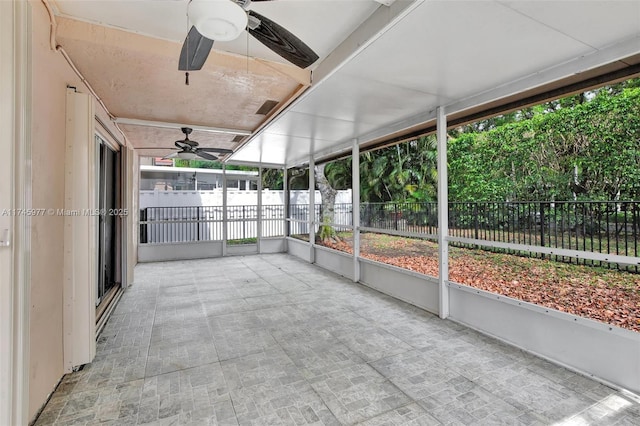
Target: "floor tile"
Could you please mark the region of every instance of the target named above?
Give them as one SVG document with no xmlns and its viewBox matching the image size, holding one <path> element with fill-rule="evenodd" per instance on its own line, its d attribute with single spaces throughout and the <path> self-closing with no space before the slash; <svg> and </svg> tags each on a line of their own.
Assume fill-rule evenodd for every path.
<svg viewBox="0 0 640 426">
<path fill-rule="evenodd" d="M 440 426 L 442 423 L 433 417 L 425 410 L 421 408 L 418 404 L 413 403 L 408 405 L 400 407 L 360 423 L 363 426 Z"/>
<path fill-rule="evenodd" d="M 169 342 L 164 342 L 150 347 L 145 372 L 145 377 L 148 377 L 198 366 L 218 361 L 217 351 L 212 341 L 200 341 L 195 340 L 176 344 Z"/>
<path fill-rule="evenodd" d="M 125 292 L 98 339 L 95 361 L 63 378 L 35 425 L 251 425 L 508 425 L 640 425 L 640 397 L 611 388 L 458 324 L 438 317 L 287 255 L 274 254 L 137 265 L 133 285 Z"/>
<path fill-rule="evenodd" d="M 412 350 L 396 355 L 387 357 L 371 363 L 371 366 L 384 376 L 390 380 L 404 392 L 415 400 L 420 400 L 449 387 L 452 380 L 461 378 L 460 374 L 436 361 L 425 356 L 420 351 Z"/>
<path fill-rule="evenodd" d="M 319 336 L 314 340 L 296 339 L 287 339 L 280 342 L 285 352 L 306 379 L 311 380 L 342 369 L 365 363 L 365 361 L 354 352 L 331 336 L 323 338 Z"/>
<path fill-rule="evenodd" d="M 221 361 L 222 370 L 228 387 L 233 390 L 245 387 L 249 387 L 259 385 L 263 386 L 272 385 L 277 387 L 286 384 L 294 383 L 304 379 L 302 375 L 291 360 L 281 348 L 275 348 L 258 353 L 224 361 Z"/>
<path fill-rule="evenodd" d="M 241 298 L 216 300 L 209 300 L 201 298 L 202 305 L 206 316 L 218 316 L 241 312 L 252 310 L 245 300 Z"/>
<path fill-rule="evenodd" d="M 273 348 L 279 348 L 277 343 L 269 331 L 263 328 L 251 328 L 249 329 L 222 331 L 214 331 L 214 341 L 218 351 L 218 356 L 221 361 L 248 356 L 246 355 L 258 354 Z"/>
<path fill-rule="evenodd" d="M 138 419 L 139 424 L 166 422 L 180 424 L 193 423 L 218 425 L 223 424 L 237 424 L 230 397 L 220 364 L 216 362 L 174 372 L 163 374 L 145 379 L 144 386 L 142 391 Z"/>
<path fill-rule="evenodd" d="M 408 404 L 411 402 L 410 398 L 388 380 L 366 364 L 360 364 L 351 367 L 326 373 L 323 377 L 316 379 L 310 384 L 342 424 L 354 424 Z"/>
<path fill-rule="evenodd" d="M 293 383 L 278 385 L 277 384 L 245 386 L 231 392 L 231 396 L 239 424 L 252 426 L 277 425 L 341 425 L 319 396 L 315 393 L 309 384 L 303 381 L 293 382 Z"/>
<path fill-rule="evenodd" d="M 264 276 L 265 281 L 266 281 L 273 287 L 282 293 L 305 291 L 311 290 L 311 287 L 295 277 L 287 274 L 282 273 L 282 271 L 278 270 L 279 274 L 274 275 L 270 275 Z"/>
<path fill-rule="evenodd" d="M 369 362 L 393 355 L 411 350 L 410 346 L 401 340 L 387 332 L 377 327 L 362 327 L 357 330 L 343 331 L 345 330 L 333 331 L 341 342 L 364 359 Z"/>
</svg>

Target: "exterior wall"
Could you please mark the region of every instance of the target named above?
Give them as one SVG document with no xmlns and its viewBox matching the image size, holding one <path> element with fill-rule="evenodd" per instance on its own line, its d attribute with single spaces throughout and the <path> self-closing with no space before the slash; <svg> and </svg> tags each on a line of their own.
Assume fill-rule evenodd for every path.
<svg viewBox="0 0 640 426">
<path fill-rule="evenodd" d="M 223 253 L 222 241 L 207 241 L 205 242 L 179 243 L 146 245 L 141 245 L 138 249 L 139 263 L 149 262 L 170 261 L 221 257 Z M 253 251 L 255 254 L 255 247 Z"/>
<path fill-rule="evenodd" d="M 89 92 L 61 55 L 50 48 L 50 23 L 47 11 L 41 2 L 33 0 L 30 4 L 32 15 L 32 42 L 31 51 L 32 71 L 32 114 L 31 118 L 32 162 L 32 208 L 63 209 L 65 192 L 65 107 L 67 86 L 75 86 L 79 92 Z M 63 216 L 45 215 L 32 217 L 32 238 L 29 341 L 30 345 L 29 376 L 29 417 L 33 418 L 44 403 L 64 373 L 63 356 L 63 260 L 64 249 Z M 109 118 L 97 105 L 95 111 L 104 123 L 109 123 Z M 116 135 L 115 129 L 109 129 Z"/>
<path fill-rule="evenodd" d="M 211 191 L 140 191 L 140 210 L 149 207 L 167 207 L 190 206 L 213 206 L 222 205 L 222 189 Z M 257 201 L 257 191 L 239 191 L 229 190 L 227 193 L 227 204 L 231 206 L 234 205 L 255 205 Z M 262 197 L 262 205 L 280 205 L 284 204 L 283 191 L 279 190 L 264 190 Z M 290 191 L 290 204 L 308 204 L 309 200 L 308 191 L 304 190 L 298 191 Z M 336 197 L 336 203 L 351 203 L 351 190 L 340 190 Z M 320 192 L 316 191 L 315 199 L 318 204 L 321 199 Z"/>
<path fill-rule="evenodd" d="M 353 256 L 349 254 L 317 245 L 313 245 L 314 255 L 314 263 L 323 268 L 336 273 L 346 278 L 353 279 Z"/>
<path fill-rule="evenodd" d="M 29 417 L 33 418 L 64 372 L 63 361 L 63 270 L 64 239 L 63 228 L 64 216 L 35 216 L 32 221 L 31 298 L 30 327 Z M 33 31 L 32 57 L 33 81 L 32 139 L 33 189 L 32 202 L 34 207 L 64 209 L 65 119 L 66 84 L 79 85 L 71 70 L 66 68 L 63 57 L 49 49 L 49 19 L 45 8 L 32 1 Z"/>
<path fill-rule="evenodd" d="M 421 308 L 427 311 L 437 315 L 439 314 L 439 295 L 438 282 L 437 278 L 428 276 L 390 265 L 388 265 L 362 258 L 359 258 L 361 276 L 360 282 L 381 292 Z"/>
</svg>

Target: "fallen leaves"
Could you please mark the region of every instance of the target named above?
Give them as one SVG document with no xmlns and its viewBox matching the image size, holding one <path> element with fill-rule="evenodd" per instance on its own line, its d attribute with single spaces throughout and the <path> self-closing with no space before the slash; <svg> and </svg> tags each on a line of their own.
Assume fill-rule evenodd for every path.
<svg viewBox="0 0 640 426">
<path fill-rule="evenodd" d="M 640 331 L 640 275 L 620 271 L 559 263 L 547 260 L 492 253 L 479 250 L 451 248 L 449 277 L 452 281 L 495 293 L 632 330 Z M 363 234 L 361 253 L 362 257 L 432 276 L 438 276 L 437 246 L 433 242 L 416 239 Z M 337 250 L 352 253 L 351 239 L 326 245 Z"/>
</svg>

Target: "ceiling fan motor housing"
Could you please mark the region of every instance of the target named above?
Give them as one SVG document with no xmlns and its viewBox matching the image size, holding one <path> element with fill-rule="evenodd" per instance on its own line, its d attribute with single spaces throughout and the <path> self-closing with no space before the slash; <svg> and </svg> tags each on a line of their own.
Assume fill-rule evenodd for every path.
<svg viewBox="0 0 640 426">
<path fill-rule="evenodd" d="M 212 40 L 219 41 L 230 41 L 235 39 L 246 29 L 248 20 L 247 15 L 243 7 L 235 2 L 228 0 L 193 0 L 189 3 L 188 10 L 188 14 L 189 18 L 200 34 Z"/>
</svg>

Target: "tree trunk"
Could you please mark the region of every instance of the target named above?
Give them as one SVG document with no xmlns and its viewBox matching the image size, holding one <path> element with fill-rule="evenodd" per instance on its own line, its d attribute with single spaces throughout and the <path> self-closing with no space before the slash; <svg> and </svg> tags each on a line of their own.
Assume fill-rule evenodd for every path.
<svg viewBox="0 0 640 426">
<path fill-rule="evenodd" d="M 322 164 L 315 167 L 315 181 L 322 198 L 321 219 L 322 224 L 320 226 L 318 234 L 318 238 L 323 242 L 333 241 L 337 240 L 336 230 L 328 224 L 334 223 L 334 216 L 335 200 L 337 192 L 330 184 L 325 174 L 325 168 L 326 164 Z"/>
</svg>

